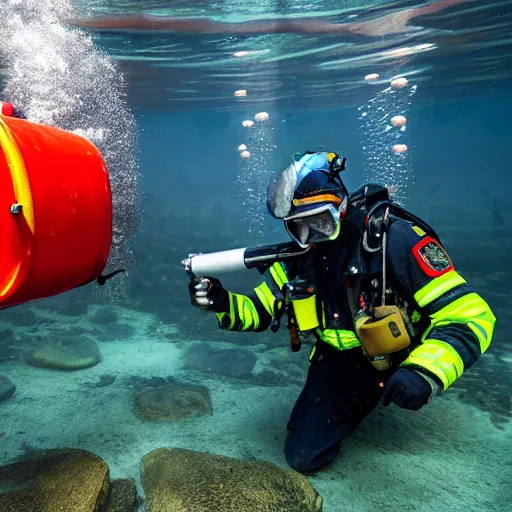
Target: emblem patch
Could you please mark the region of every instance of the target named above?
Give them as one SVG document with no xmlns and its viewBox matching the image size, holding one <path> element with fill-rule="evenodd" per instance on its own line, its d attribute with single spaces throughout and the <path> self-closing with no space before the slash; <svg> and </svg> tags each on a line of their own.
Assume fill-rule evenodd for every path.
<svg viewBox="0 0 512 512">
<path fill-rule="evenodd" d="M 424 272 L 431 277 L 437 277 L 453 269 L 453 265 L 449 257 L 445 251 L 437 241 L 430 237 L 424 237 L 413 249 L 413 254 Z"/>
</svg>

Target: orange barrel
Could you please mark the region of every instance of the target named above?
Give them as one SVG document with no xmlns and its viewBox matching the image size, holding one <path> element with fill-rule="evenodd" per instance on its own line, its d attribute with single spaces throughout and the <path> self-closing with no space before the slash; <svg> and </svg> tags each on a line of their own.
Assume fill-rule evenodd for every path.
<svg viewBox="0 0 512 512">
<path fill-rule="evenodd" d="M 87 139 L 63 130 L 0 114 L 0 309 L 36 299 L 55 295 L 90 282 L 100 275 L 106 264 L 112 240 L 112 205 L 108 171 L 99 150 Z"/>
</svg>

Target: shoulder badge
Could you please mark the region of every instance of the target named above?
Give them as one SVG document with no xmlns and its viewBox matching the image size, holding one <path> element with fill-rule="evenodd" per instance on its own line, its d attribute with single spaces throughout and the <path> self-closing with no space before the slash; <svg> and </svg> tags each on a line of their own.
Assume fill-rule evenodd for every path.
<svg viewBox="0 0 512 512">
<path fill-rule="evenodd" d="M 430 277 L 438 277 L 453 269 L 453 265 L 449 257 L 443 247 L 436 240 L 428 236 L 421 240 L 414 246 L 412 251 L 415 258 L 426 275 Z"/>
</svg>

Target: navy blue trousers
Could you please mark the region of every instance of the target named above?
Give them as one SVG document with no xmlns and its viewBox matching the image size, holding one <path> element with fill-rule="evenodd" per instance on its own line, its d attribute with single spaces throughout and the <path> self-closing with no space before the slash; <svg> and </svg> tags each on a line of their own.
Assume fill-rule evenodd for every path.
<svg viewBox="0 0 512 512">
<path fill-rule="evenodd" d="M 377 372 L 358 348 L 340 351 L 322 342 L 318 342 L 315 353 L 310 365 L 305 385 L 293 409 L 287 426 L 288 434 L 285 443 L 285 455 L 288 465 L 299 472 L 313 471 L 329 463 L 340 453 L 341 442 L 351 434 L 362 420 L 376 407 L 383 392 L 382 383 L 389 378 L 386 372 Z"/>
</svg>

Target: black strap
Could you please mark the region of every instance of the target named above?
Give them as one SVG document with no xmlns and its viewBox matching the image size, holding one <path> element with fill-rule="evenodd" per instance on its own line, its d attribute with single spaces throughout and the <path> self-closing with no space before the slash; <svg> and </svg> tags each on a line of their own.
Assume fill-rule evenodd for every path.
<svg viewBox="0 0 512 512">
<path fill-rule="evenodd" d="M 383 200 L 375 203 L 368 211 L 366 215 L 367 219 L 371 218 L 375 211 L 383 206 L 389 208 L 389 211 L 401 219 L 412 223 L 423 229 L 427 234 L 441 243 L 440 237 L 432 227 L 422 219 L 390 200 Z"/>
<path fill-rule="evenodd" d="M 102 286 L 106 283 L 106 281 L 110 279 L 116 275 L 122 272 L 126 272 L 126 270 L 124 269 L 119 269 L 105 275 L 100 275 L 96 280 L 99 285 Z"/>
</svg>

